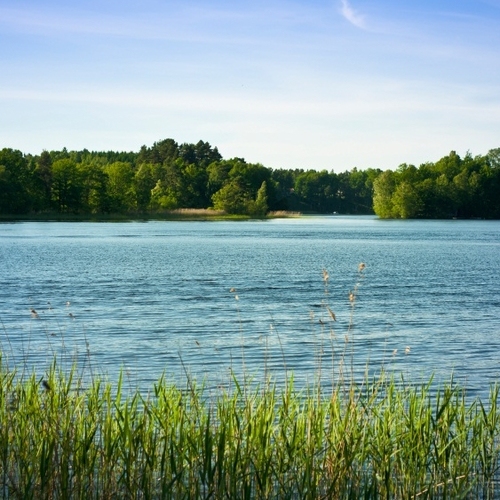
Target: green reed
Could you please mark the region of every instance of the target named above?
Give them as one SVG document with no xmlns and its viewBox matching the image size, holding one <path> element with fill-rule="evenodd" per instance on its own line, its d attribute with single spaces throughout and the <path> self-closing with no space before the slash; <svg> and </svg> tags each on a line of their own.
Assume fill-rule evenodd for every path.
<svg viewBox="0 0 500 500">
<path fill-rule="evenodd" d="M 325 395 L 316 387 L 306 390 L 295 390 L 292 377 L 285 388 L 279 389 L 271 383 L 263 387 L 241 387 L 235 379 L 233 391 L 211 394 L 191 381 L 185 389 L 170 385 L 162 377 L 148 395 L 135 392 L 125 395 L 120 381 L 116 387 L 98 380 L 83 388 L 73 372 L 61 373 L 54 363 L 44 384 L 33 376 L 21 378 L 7 368 L 0 371 L 0 491 L 3 498 L 376 498 L 451 498 L 476 497 L 491 498 L 498 496 L 500 431 L 500 416 L 497 405 L 498 387 L 492 387 L 489 400 L 467 403 L 462 389 L 451 382 L 435 392 L 430 392 L 430 384 L 416 387 L 381 376 L 374 380 L 337 388 Z"/>
</svg>

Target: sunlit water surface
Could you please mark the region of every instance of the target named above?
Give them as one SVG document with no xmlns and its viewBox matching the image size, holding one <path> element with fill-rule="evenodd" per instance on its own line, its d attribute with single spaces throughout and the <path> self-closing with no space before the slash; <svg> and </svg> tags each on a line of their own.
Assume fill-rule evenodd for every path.
<svg viewBox="0 0 500 500">
<path fill-rule="evenodd" d="M 264 221 L 84 223 L 38 222 L 0 224 L 0 345 L 4 364 L 42 376 L 55 355 L 64 368 L 75 363 L 80 373 L 100 374 L 114 381 L 122 369 L 126 385 L 148 391 L 163 373 L 169 381 L 186 381 L 186 376 L 205 382 L 208 388 L 227 387 L 232 372 L 261 380 L 270 375 L 280 383 L 293 372 L 298 387 L 319 380 L 326 388 L 342 374 L 378 373 L 381 368 L 415 382 L 433 374 L 437 383 L 454 379 L 466 385 L 470 395 L 486 396 L 490 383 L 500 379 L 500 221 L 382 221 L 372 217 L 346 217 L 334 216 Z M 365 271 L 357 272 L 360 262 L 366 263 Z M 323 269 L 328 270 L 329 280 L 323 280 Z M 355 293 L 355 301 L 349 301 L 349 292 Z M 334 323 L 328 308 L 336 315 Z"/>
</svg>

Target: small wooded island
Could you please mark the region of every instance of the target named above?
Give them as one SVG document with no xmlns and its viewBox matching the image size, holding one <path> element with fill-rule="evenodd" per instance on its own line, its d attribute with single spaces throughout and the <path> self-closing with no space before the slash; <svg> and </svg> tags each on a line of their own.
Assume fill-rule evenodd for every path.
<svg viewBox="0 0 500 500">
<path fill-rule="evenodd" d="M 223 159 L 217 148 L 205 142 L 179 144 L 172 138 L 154 143 L 152 147 L 142 146 L 139 152 L 60 151 L 44 151 L 39 155 L 24 154 L 18 150 L 5 148 L 0 151 L 0 216 L 49 216 L 55 215 L 94 216 L 158 216 L 170 214 L 180 209 L 210 209 L 227 215 L 263 217 L 270 212 L 283 211 L 326 214 L 375 214 L 382 218 L 500 218 L 500 148 L 490 150 L 486 155 L 472 156 L 469 152 L 462 158 L 453 151 L 434 163 L 428 162 L 418 166 L 403 164 L 394 171 L 369 168 L 365 170 L 354 169 L 340 173 L 300 169 L 272 169 L 257 163 L 248 163 L 242 158 Z"/>
</svg>

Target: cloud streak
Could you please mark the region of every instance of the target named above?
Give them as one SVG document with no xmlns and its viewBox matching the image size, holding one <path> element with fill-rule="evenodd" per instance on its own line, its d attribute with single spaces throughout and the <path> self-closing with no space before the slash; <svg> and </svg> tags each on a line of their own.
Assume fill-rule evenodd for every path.
<svg viewBox="0 0 500 500">
<path fill-rule="evenodd" d="M 342 4 L 341 12 L 344 18 L 356 27 L 362 29 L 366 29 L 366 23 L 364 17 L 354 10 L 351 6 L 347 0 L 341 0 Z"/>
</svg>

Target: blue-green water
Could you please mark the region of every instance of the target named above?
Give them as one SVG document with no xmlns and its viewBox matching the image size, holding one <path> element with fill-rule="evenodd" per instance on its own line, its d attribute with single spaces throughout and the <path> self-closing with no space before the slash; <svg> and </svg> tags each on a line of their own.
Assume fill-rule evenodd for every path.
<svg viewBox="0 0 500 500">
<path fill-rule="evenodd" d="M 472 395 L 483 395 L 492 381 L 500 380 L 500 221 L 383 221 L 370 217 L 344 217 L 334 216 L 268 221 L 86 223 L 36 222 L 0 224 L 0 343 L 4 363 L 42 375 L 55 353 L 64 365 L 108 375 L 112 380 L 123 367 L 126 383 L 146 389 L 165 372 L 170 380 L 185 380 L 186 372 L 211 387 L 229 384 L 230 372 L 251 374 L 258 379 L 269 373 L 279 380 L 293 371 L 297 385 L 321 376 L 327 386 L 345 355 L 346 370 L 377 372 L 382 366 L 415 381 L 434 373 L 437 381 L 454 378 L 466 384 Z M 357 291 L 354 303 L 349 302 L 349 291 Z M 327 269 L 329 277 L 325 287 L 322 270 Z M 332 322 L 327 306 L 335 313 L 337 321 Z M 357 272 L 360 261 L 367 265 L 362 273 Z"/>
</svg>

